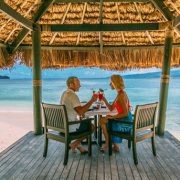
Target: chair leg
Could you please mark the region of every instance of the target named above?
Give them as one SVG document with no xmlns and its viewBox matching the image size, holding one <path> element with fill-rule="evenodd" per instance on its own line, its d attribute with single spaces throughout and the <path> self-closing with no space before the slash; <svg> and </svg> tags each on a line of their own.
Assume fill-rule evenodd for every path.
<svg viewBox="0 0 180 180">
<path fill-rule="evenodd" d="M 94 125 L 95 130 L 94 133 L 95 138 L 97 139 L 98 135 L 97 137 L 97 116 L 95 116 Z"/>
<path fill-rule="evenodd" d="M 65 150 L 64 163 L 62 164 L 67 165 L 69 152 L 69 142 L 66 142 L 65 145 Z"/>
<path fill-rule="evenodd" d="M 131 140 L 128 140 L 128 148 L 131 149 Z"/>
<path fill-rule="evenodd" d="M 151 137 L 152 149 L 154 157 L 155 155 L 156 157 L 156 152 L 155 141 L 155 137 L 153 137 L 155 136 Z"/>
<path fill-rule="evenodd" d="M 112 136 L 109 132 L 108 137 L 109 135 L 109 156 L 113 155 L 112 154 Z"/>
<path fill-rule="evenodd" d="M 98 128 L 98 143 L 101 148 L 102 145 L 102 130 L 100 126 Z"/>
<path fill-rule="evenodd" d="M 137 165 L 138 164 L 137 155 L 136 147 L 136 143 L 133 139 L 132 143 L 133 145 L 133 154 L 134 164 Z"/>
<path fill-rule="evenodd" d="M 91 156 L 92 152 L 92 140 L 91 133 L 88 137 L 88 155 Z"/>
<path fill-rule="evenodd" d="M 44 148 L 43 157 L 46 157 L 47 156 L 48 144 L 48 139 L 46 135 L 45 140 Z"/>
</svg>

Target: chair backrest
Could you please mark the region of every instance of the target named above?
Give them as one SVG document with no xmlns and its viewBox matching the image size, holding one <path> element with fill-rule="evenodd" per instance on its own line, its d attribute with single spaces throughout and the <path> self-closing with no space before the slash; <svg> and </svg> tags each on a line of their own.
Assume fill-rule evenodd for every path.
<svg viewBox="0 0 180 180">
<path fill-rule="evenodd" d="M 65 105 L 58 105 L 42 103 L 41 105 L 42 107 L 43 116 L 45 129 L 50 129 L 66 133 L 68 130 L 68 118 L 66 109 Z"/>
<path fill-rule="evenodd" d="M 137 105 L 136 107 L 134 119 L 134 125 L 135 131 L 139 131 L 148 129 L 153 128 L 155 127 L 156 111 L 157 113 L 158 102 L 154 103 L 141 105 Z"/>
</svg>

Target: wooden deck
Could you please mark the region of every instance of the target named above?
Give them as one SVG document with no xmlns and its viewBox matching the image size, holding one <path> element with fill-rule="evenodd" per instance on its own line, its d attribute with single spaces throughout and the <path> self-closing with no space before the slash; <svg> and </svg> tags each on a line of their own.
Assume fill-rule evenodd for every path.
<svg viewBox="0 0 180 180">
<path fill-rule="evenodd" d="M 132 152 L 128 150 L 126 140 L 121 146 L 121 153 L 113 153 L 113 156 L 109 158 L 107 153 L 103 154 L 98 151 L 97 145 L 93 145 L 93 153 L 92 157 L 88 157 L 88 155 L 81 155 L 78 153 L 70 153 L 69 161 L 67 166 L 63 166 L 64 145 L 54 141 L 50 141 L 48 154 L 46 159 L 42 157 L 44 140 L 43 136 L 34 136 L 32 132 L 30 132 L 14 144 L 0 154 L 0 180 L 5 180 L 12 179 L 16 180 L 25 179 L 25 180 L 30 179 L 34 180 L 37 179 L 71 179 L 97 179 L 99 180 L 104 179 L 108 180 L 113 179 L 128 179 L 132 180 L 135 179 L 151 180 L 156 179 L 169 179 L 176 180 L 180 179 L 180 142 L 177 140 L 167 132 L 164 138 L 157 137 L 156 139 L 157 157 L 154 157 L 151 152 L 151 145 L 149 140 L 139 143 L 137 148 L 139 163 L 137 166 L 134 165 L 132 156 Z"/>
</svg>

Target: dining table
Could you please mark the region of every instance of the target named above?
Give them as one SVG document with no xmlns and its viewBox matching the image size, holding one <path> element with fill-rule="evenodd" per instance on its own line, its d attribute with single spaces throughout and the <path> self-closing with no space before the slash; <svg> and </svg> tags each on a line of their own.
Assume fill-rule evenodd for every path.
<svg viewBox="0 0 180 180">
<path fill-rule="evenodd" d="M 99 120 L 102 116 L 111 115 L 112 115 L 112 116 L 117 114 L 118 112 L 115 110 L 111 111 L 105 106 L 101 106 L 100 108 L 96 108 L 98 107 L 94 105 L 95 106 L 91 105 L 93 106 L 85 113 L 85 118 L 94 117 L 94 124 L 95 128 L 94 135 L 94 139 L 93 143 L 95 142 L 97 144 L 101 147 L 102 143 L 103 143 L 102 138 L 102 130 L 100 126 L 99 125 Z"/>
</svg>

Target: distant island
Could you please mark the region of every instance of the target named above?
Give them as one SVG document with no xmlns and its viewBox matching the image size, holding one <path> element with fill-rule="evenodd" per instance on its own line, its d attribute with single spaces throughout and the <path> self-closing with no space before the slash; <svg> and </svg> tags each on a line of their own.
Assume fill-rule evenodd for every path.
<svg viewBox="0 0 180 180">
<path fill-rule="evenodd" d="M 10 79 L 10 77 L 8 76 L 1 76 L 0 74 L 0 79 Z"/>
<path fill-rule="evenodd" d="M 124 75 L 123 77 L 127 79 L 131 79 L 136 78 L 136 79 L 140 78 L 138 79 L 143 78 L 160 78 L 161 76 L 161 72 L 148 72 L 150 73 L 135 74 Z M 170 76 L 171 78 L 175 78 L 180 77 L 180 70 L 175 70 L 170 72 Z"/>
</svg>

